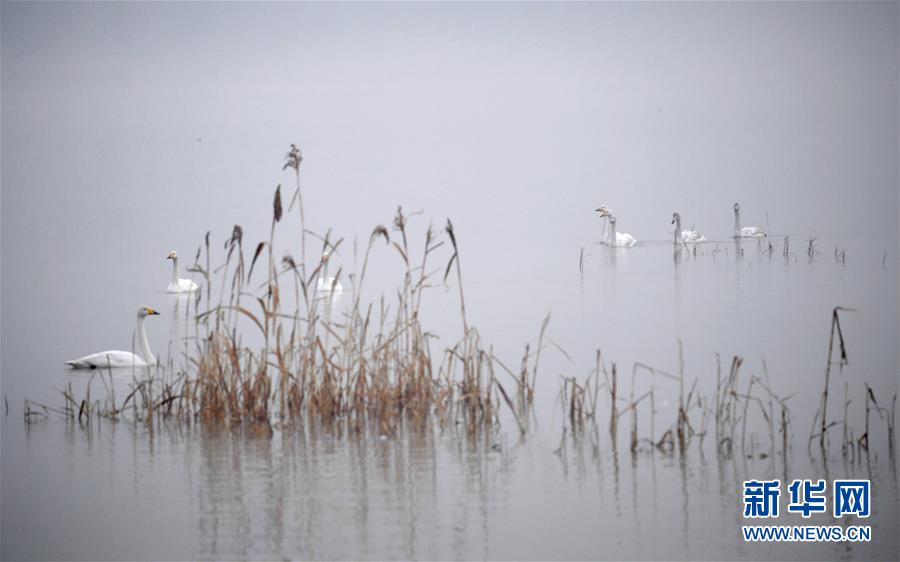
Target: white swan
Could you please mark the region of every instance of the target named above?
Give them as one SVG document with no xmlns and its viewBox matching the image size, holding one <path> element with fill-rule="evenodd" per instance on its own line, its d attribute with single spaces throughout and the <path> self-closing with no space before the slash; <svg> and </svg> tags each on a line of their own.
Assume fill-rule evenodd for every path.
<svg viewBox="0 0 900 562">
<path fill-rule="evenodd" d="M 322 256 L 322 268 L 317 280 L 317 292 L 329 293 L 334 296 L 339 295 L 343 292 L 343 288 L 340 282 L 333 276 L 328 277 L 328 265 L 330 257 L 330 253 L 326 250 Z"/>
<path fill-rule="evenodd" d="M 681 230 L 681 218 L 679 212 L 674 212 L 673 217 L 672 224 L 675 224 L 675 232 L 676 242 L 679 240 L 686 243 L 694 243 L 706 241 L 706 238 L 702 234 L 695 230 Z"/>
<path fill-rule="evenodd" d="M 172 260 L 173 264 L 172 273 L 172 277 L 166 291 L 168 293 L 184 293 L 197 291 L 199 287 L 192 279 L 183 279 L 179 278 L 178 256 L 176 251 L 171 251 L 166 258 L 168 260 Z"/>
<path fill-rule="evenodd" d="M 616 216 L 610 213 L 609 217 L 608 238 L 611 246 L 622 247 L 630 247 L 636 244 L 637 240 L 630 234 L 616 232 Z"/>
<path fill-rule="evenodd" d="M 761 228 L 753 226 L 749 227 L 741 227 L 740 214 L 740 207 L 739 203 L 734 203 L 734 237 L 765 237 L 766 233 Z"/>
<path fill-rule="evenodd" d="M 601 238 L 599 242 L 602 244 L 609 244 L 609 216 L 614 212 L 605 205 L 601 205 L 599 208 L 595 209 L 595 212 L 599 213 L 599 217 L 601 221 Z"/>
<path fill-rule="evenodd" d="M 148 307 L 140 307 L 137 311 L 137 336 L 140 356 L 130 352 L 113 350 L 96 353 L 65 362 L 68 365 L 76 369 L 89 369 L 110 367 L 114 368 L 133 367 L 148 367 L 156 364 L 156 360 L 151 351 L 144 323 L 147 316 L 160 314 L 153 309 Z"/>
</svg>

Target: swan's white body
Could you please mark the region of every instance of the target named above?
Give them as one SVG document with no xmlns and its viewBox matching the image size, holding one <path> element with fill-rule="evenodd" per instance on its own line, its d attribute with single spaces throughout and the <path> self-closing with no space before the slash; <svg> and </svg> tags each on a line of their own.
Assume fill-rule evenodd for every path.
<svg viewBox="0 0 900 562">
<path fill-rule="evenodd" d="M 601 237 L 599 243 L 609 245 L 609 216 L 614 212 L 603 204 L 594 211 L 598 212 L 601 223 Z"/>
<path fill-rule="evenodd" d="M 178 254 L 173 250 L 166 258 L 172 260 L 173 264 L 171 280 L 167 287 L 166 293 L 188 293 L 197 291 L 199 287 L 197 283 L 190 279 L 179 278 Z"/>
<path fill-rule="evenodd" d="M 706 238 L 699 231 L 693 230 L 681 230 L 681 220 L 679 212 L 675 212 L 673 215 L 673 223 L 676 225 L 675 230 L 676 235 L 680 236 L 680 240 L 685 243 L 696 243 L 706 241 Z"/>
<path fill-rule="evenodd" d="M 620 233 L 616 231 L 616 218 L 614 214 L 609 214 L 609 220 L 608 235 L 609 245 L 617 247 L 630 247 L 636 244 L 637 240 L 632 235 L 625 233 Z"/>
<path fill-rule="evenodd" d="M 680 235 L 683 242 L 688 243 L 695 243 L 707 241 L 705 237 L 697 231 L 693 230 L 683 230 Z"/>
<path fill-rule="evenodd" d="M 66 361 L 66 364 L 76 369 L 115 368 L 144 368 L 150 365 L 142 358 L 130 352 L 115 350 L 110 350 L 103 352 L 96 353 L 74 360 Z"/>
<path fill-rule="evenodd" d="M 336 280 L 335 276 L 331 276 L 326 279 L 319 278 L 317 282 L 317 291 L 322 292 L 332 292 L 335 294 L 339 294 L 343 292 L 343 288 L 340 282 Z"/>
<path fill-rule="evenodd" d="M 166 292 L 171 293 L 188 293 L 197 291 L 199 287 L 193 280 L 187 279 L 178 279 L 172 281 L 168 284 Z"/>
<path fill-rule="evenodd" d="M 328 293 L 334 296 L 339 295 L 343 292 L 343 288 L 341 284 L 336 278 L 335 276 L 328 276 L 328 266 L 330 253 L 327 251 L 323 253 L 322 260 L 322 269 L 317 281 L 317 292 Z"/>
<path fill-rule="evenodd" d="M 156 365 L 156 359 L 151 352 L 144 322 L 148 315 L 158 315 L 156 311 L 148 307 L 140 307 L 137 313 L 137 336 L 140 355 L 129 352 L 117 350 L 112 350 L 95 353 L 74 360 L 66 361 L 66 364 L 76 369 L 113 368 L 138 368 Z"/>
<path fill-rule="evenodd" d="M 627 233 L 616 233 L 616 241 L 610 245 L 618 247 L 630 247 L 636 244 L 638 242 L 634 237 Z"/>
<path fill-rule="evenodd" d="M 761 228 L 753 226 L 747 227 L 741 227 L 740 212 L 740 207 L 739 203 L 734 203 L 734 237 L 765 237 L 766 233 Z"/>
<path fill-rule="evenodd" d="M 762 237 L 766 236 L 765 232 L 761 228 L 757 227 L 742 227 L 740 230 L 740 237 Z"/>
</svg>

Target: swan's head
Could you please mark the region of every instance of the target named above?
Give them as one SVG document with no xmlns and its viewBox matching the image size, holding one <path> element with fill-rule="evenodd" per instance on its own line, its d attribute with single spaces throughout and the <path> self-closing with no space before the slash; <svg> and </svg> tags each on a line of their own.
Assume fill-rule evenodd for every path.
<svg viewBox="0 0 900 562">
<path fill-rule="evenodd" d="M 159 315 L 159 312 L 149 307 L 143 306 L 139 308 L 137 313 L 139 317 L 143 318 L 152 315 Z"/>
<path fill-rule="evenodd" d="M 599 208 L 595 209 L 595 212 L 598 212 L 600 217 L 610 216 L 608 215 L 612 212 L 611 211 L 607 206 L 603 205 L 602 204 Z"/>
<path fill-rule="evenodd" d="M 737 212 L 740 210 L 740 206 L 739 203 L 736 202 L 734 205 L 734 211 Z"/>
<path fill-rule="evenodd" d="M 176 251 L 172 251 L 167 255 L 166 259 L 169 260 L 174 260 L 178 258 L 177 252 Z"/>
<path fill-rule="evenodd" d="M 678 221 L 680 221 L 680 215 L 678 212 L 674 212 L 676 213 L 673 213 L 673 217 L 671 223 L 671 224 L 675 224 Z"/>
</svg>

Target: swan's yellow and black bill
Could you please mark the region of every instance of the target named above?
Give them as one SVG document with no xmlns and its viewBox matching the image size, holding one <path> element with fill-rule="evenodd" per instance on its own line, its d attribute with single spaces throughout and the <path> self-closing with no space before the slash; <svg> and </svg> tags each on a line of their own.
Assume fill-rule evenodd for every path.
<svg viewBox="0 0 900 562">
<path fill-rule="evenodd" d="M 146 310 L 148 315 L 159 315 L 159 312 L 149 307 L 146 307 L 145 310 Z"/>
</svg>

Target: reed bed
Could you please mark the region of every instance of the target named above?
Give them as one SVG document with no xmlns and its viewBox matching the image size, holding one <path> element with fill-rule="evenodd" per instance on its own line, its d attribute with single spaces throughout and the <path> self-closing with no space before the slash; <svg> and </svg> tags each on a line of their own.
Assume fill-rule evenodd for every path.
<svg viewBox="0 0 900 562">
<path fill-rule="evenodd" d="M 467 318 L 459 238 L 450 219 L 440 232 L 430 225 L 421 232 L 422 242 L 416 255 L 409 215 L 398 207 L 389 227 L 376 224 L 363 245 L 361 267 L 348 274 L 339 268 L 333 278 L 325 275 L 333 255 L 344 246 L 344 239 L 307 230 L 300 179 L 303 154 L 292 144 L 282 169 L 294 171 L 295 188 L 285 211 L 280 184 L 274 191 L 268 238 L 245 249 L 244 229 L 236 224 L 222 246 L 223 262 L 215 267 L 210 232 L 206 232 L 190 269 L 205 281 L 184 313 L 191 333 L 185 344 L 180 369 L 172 357 L 146 372 L 133 372 L 129 393 L 118 402 L 111 368 L 95 372 L 81 398 L 75 396 L 70 385 L 63 392 L 63 408 L 52 408 L 26 399 L 24 419 L 27 423 L 59 413 L 74 422 L 90 425 L 95 418 L 118 419 L 127 413 L 150 426 L 163 419 L 221 425 L 250 424 L 264 429 L 325 428 L 356 434 L 394 435 L 403 428 L 462 428 L 468 436 L 494 434 L 499 426 L 503 407 L 523 438 L 528 434 L 543 349 L 552 347 L 568 358 L 568 354 L 547 335 L 550 314 L 541 323 L 536 346 L 525 345 L 518 373 L 501 361 Z M 598 348 L 594 368 L 583 382 L 561 374 L 559 400 L 564 412 L 563 433 L 599 435 L 602 397 L 608 403 L 608 429 L 612 446 L 617 447 L 620 418 L 630 418 L 629 445 L 633 455 L 642 450 L 683 453 L 712 433 L 719 457 L 767 458 L 780 454 L 787 463 L 794 417 L 787 403 L 791 397 L 775 394 L 763 360 L 762 376 L 742 374 L 744 359 L 734 355 L 724 376 L 721 357 L 716 355 L 714 390 L 704 396 L 699 377 L 687 378 L 682 346 L 679 340 L 676 373 L 635 361 L 629 381 L 622 382 L 616 362 L 608 368 Z M 830 419 L 828 406 L 833 364 L 841 371 L 849 361 L 839 314 L 850 309 L 833 309 L 823 392 L 809 439 L 827 455 L 829 430 L 842 426 L 842 455 L 856 458 L 868 450 L 875 417 L 884 423 L 893 461 L 897 394 L 887 406 L 879 404 L 870 386 L 863 382 L 865 422 L 859 438 L 849 423 L 849 380 L 844 382 L 843 419 Z M 438 338 L 422 324 L 422 307 L 428 288 L 456 284 L 461 336 L 435 353 L 431 345 Z M 370 260 L 386 251 L 401 263 L 395 294 L 368 301 L 363 297 Z M 659 385 L 665 385 L 665 396 L 677 395 L 675 415 L 657 428 Z M 296 212 L 299 235 L 283 246 L 289 250 L 278 258 L 276 240 L 292 212 Z M 758 415 L 767 431 L 767 448 L 748 429 L 748 420 Z M 346 306 L 337 317 L 331 307 L 341 284 L 349 284 Z M 758 240 L 757 254 L 772 256 L 777 250 L 772 241 Z M 319 246 L 316 259 L 307 261 L 308 237 Z M 785 236 L 783 258 L 796 259 Z M 817 254 L 814 238 L 807 240 L 810 260 Z M 729 251 L 716 243 L 711 256 Z M 583 274 L 584 248 L 579 254 L 579 269 Z M 100 397 L 90 391 L 99 384 L 104 389 Z M 843 263 L 846 253 L 835 250 L 836 259 Z M 648 420 L 648 430 L 640 430 L 641 418 Z M 836 342 L 840 361 L 833 361 Z"/>
<path fill-rule="evenodd" d="M 411 256 L 407 217 L 399 207 L 393 219 L 393 234 L 383 224 L 375 227 L 367 240 L 360 272 L 348 275 L 351 290 L 349 308 L 338 320 L 324 313 L 341 278 L 341 270 L 330 283 L 322 278 L 328 256 L 308 268 L 286 254 L 278 264 L 274 256 L 276 226 L 283 219 L 280 186 L 275 192 L 270 240 L 259 243 L 247 270 L 239 236 L 233 236 L 220 275 L 231 283 L 231 295 L 197 316 L 198 341 L 191 358 L 194 373 L 177 389 L 176 414 L 219 422 L 249 420 L 261 422 L 332 424 L 339 420 L 356 432 L 373 423 L 383 435 L 393 434 L 401 423 L 420 425 L 433 416 L 441 424 L 462 423 L 470 433 L 499 422 L 500 395 L 518 420 L 518 410 L 531 400 L 534 379 L 513 377 L 521 400 L 517 408 L 495 376 L 496 358 L 467 320 L 460 253 L 454 227 L 448 219 L 443 242 L 430 225 L 425 231 L 422 255 Z M 442 271 L 442 283 L 454 276 L 458 289 L 462 337 L 434 358 L 429 341 L 435 337 L 420 323 L 423 295 Z M 372 252 L 381 244 L 398 255 L 403 265 L 402 279 L 393 301 L 363 304 L 362 290 Z M 261 254 L 266 256 L 266 277 L 259 294 L 244 294 Z M 430 272 L 434 252 L 448 241 L 452 252 L 448 262 Z M 259 350 L 242 344 L 241 324 L 252 327 Z M 328 235 L 321 237 L 323 257 L 339 249 L 343 240 L 331 241 Z M 285 310 L 287 291 L 293 291 L 294 308 Z M 299 184 L 294 199 L 302 210 Z"/>
<path fill-rule="evenodd" d="M 471 435 L 499 424 L 502 404 L 507 406 L 522 435 L 527 432 L 526 414 L 533 401 L 542 341 L 532 354 L 526 345 L 521 374 L 513 374 L 494 354 L 467 319 L 460 244 L 450 219 L 439 233 L 430 224 L 424 231 L 420 253 L 414 255 L 408 216 L 399 206 L 389 228 L 382 224 L 373 228 L 364 246 L 361 269 L 347 275 L 340 268 L 331 280 L 324 277 L 329 261 L 345 241 L 309 231 L 306 227 L 300 178 L 303 156 L 293 144 L 285 157 L 284 170 L 293 170 L 296 183 L 286 213 L 280 184 L 275 188 L 268 239 L 256 243 L 251 255 L 245 247 L 243 227 L 236 224 L 223 246 L 224 263 L 214 267 L 210 232 L 206 233 L 189 270 L 203 277 L 204 285 L 192 301 L 191 343 L 185 351 L 185 366 L 178 371 L 172 362 L 133 375 L 130 394 L 120 403 L 116 399 L 111 371 L 99 370 L 88 382 L 86 397 L 77 399 L 70 388 L 63 392 L 65 408 L 55 410 L 26 400 L 26 421 L 56 412 L 86 424 L 94 417 L 118 418 L 129 408 L 135 418 L 151 423 L 158 418 L 226 424 L 249 422 L 286 428 L 294 425 L 339 426 L 357 432 L 372 428 L 380 435 L 392 435 L 403 425 L 422 426 L 433 420 L 443 427 L 461 425 Z M 428 288 L 456 283 L 462 337 L 435 354 L 430 347 L 436 336 L 422 325 L 421 308 Z M 363 300 L 369 260 L 386 249 L 401 261 L 399 283 L 392 299 L 382 295 L 375 303 Z M 276 240 L 293 210 L 299 224 L 299 238 L 280 246 Z M 349 284 L 347 305 L 340 315 L 332 315 L 332 305 L 341 284 Z M 308 238 L 318 241 L 320 258 L 306 261 Z M 91 387 L 99 377 L 107 393 L 102 399 L 91 399 Z M 437 264 L 439 248 L 449 249 L 449 258 Z M 505 387 L 496 375 L 505 371 L 509 375 Z M 545 337 L 549 315 L 541 326 L 540 341 Z M 279 258 L 276 253 L 281 246 L 289 250 Z"/>
</svg>

